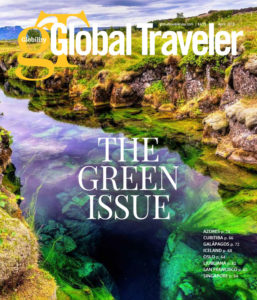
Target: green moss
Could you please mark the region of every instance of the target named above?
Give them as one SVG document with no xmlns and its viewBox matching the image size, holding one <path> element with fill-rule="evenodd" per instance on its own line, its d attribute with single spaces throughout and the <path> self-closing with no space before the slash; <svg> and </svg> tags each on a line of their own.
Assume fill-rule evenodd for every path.
<svg viewBox="0 0 257 300">
<path fill-rule="evenodd" d="M 226 82 L 227 82 L 230 76 L 232 69 L 232 65 L 228 67 L 227 67 L 225 71 L 225 78 Z"/>
<path fill-rule="evenodd" d="M 93 78 L 94 79 L 89 80 L 83 79 L 79 80 L 78 83 L 82 84 L 86 87 L 85 88 L 82 92 L 81 97 L 82 100 L 86 100 L 91 98 L 92 94 L 92 90 L 95 85 L 97 84 L 97 80 Z"/>
<path fill-rule="evenodd" d="M 35 85 L 28 82 L 22 81 L 21 80 L 9 79 L 8 81 L 12 88 L 18 88 L 20 90 L 21 94 L 24 94 L 24 96 L 33 95 L 31 94 L 35 93 Z M 17 97 L 17 95 L 13 95 L 16 97 Z"/>
<path fill-rule="evenodd" d="M 14 67 L 10 67 L 12 68 L 9 68 L 7 72 L 8 78 L 14 79 L 18 79 L 18 77 L 16 75 L 16 69 L 18 68 Z"/>
<path fill-rule="evenodd" d="M 19 196 L 21 187 L 20 178 L 16 177 L 15 174 L 15 168 L 13 164 L 9 164 L 6 169 L 4 173 L 4 178 L 3 176 L 2 184 L 11 192 Z"/>
<path fill-rule="evenodd" d="M 158 92 L 161 93 L 166 92 L 164 85 L 162 80 L 158 80 L 160 81 L 153 82 L 152 85 L 151 85 L 145 89 L 145 93 L 146 95 L 156 93 L 154 92 Z"/>
<path fill-rule="evenodd" d="M 11 132 L 4 129 L 1 129 L 0 127 L 0 143 L 2 142 L 4 137 L 7 137 L 8 138 L 8 142 L 10 146 L 13 142 L 13 137 L 11 136 Z"/>
<path fill-rule="evenodd" d="M 212 202 L 204 203 L 201 208 L 196 211 L 186 222 L 183 226 L 183 229 L 189 232 L 202 232 L 205 228 L 212 229 L 217 229 L 223 231 L 227 230 L 233 234 L 241 234 L 245 235 L 250 234 L 254 234 L 257 230 L 257 224 L 255 219 L 253 219 L 253 214 L 257 215 L 256 214 L 256 210 L 244 210 L 240 211 L 236 214 L 230 210 L 231 211 L 227 210 L 222 201 L 216 201 Z M 231 205 L 235 205 L 232 202 Z"/>
<path fill-rule="evenodd" d="M 205 65 L 210 64 L 212 69 L 216 72 L 221 74 L 225 74 L 225 72 L 222 68 L 222 66 L 226 65 L 228 63 L 228 59 L 226 56 L 216 55 L 218 54 L 213 55 L 209 55 L 207 52 L 205 55 L 198 56 L 190 49 L 187 55 L 183 56 L 179 64 L 184 74 L 186 71 L 188 66 L 195 67 L 203 68 Z"/>
<path fill-rule="evenodd" d="M 182 159 L 184 163 L 185 163 L 189 166 L 193 168 L 196 164 L 196 163 L 199 159 L 202 153 L 202 149 L 196 147 L 189 144 L 186 144 L 181 147 L 182 148 L 180 152 L 181 159 Z"/>
<path fill-rule="evenodd" d="M 164 57 L 160 56 L 150 56 L 142 59 L 142 60 L 135 64 L 128 67 L 127 70 L 128 71 L 138 71 L 142 69 L 147 66 L 148 67 L 156 68 L 159 65 L 164 63 Z"/>
<path fill-rule="evenodd" d="M 55 55 L 51 52 L 47 52 L 49 53 L 44 54 L 43 58 L 46 59 L 51 60 L 54 56 Z"/>
</svg>

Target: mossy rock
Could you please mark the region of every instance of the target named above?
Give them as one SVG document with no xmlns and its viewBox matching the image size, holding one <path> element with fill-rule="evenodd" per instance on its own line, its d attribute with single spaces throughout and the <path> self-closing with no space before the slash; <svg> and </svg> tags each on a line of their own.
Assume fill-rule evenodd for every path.
<svg viewBox="0 0 257 300">
<path fill-rule="evenodd" d="M 170 103 L 166 103 L 168 104 L 162 104 L 158 109 L 159 111 L 166 112 L 170 112 L 174 111 L 175 107 L 174 104 Z"/>
<path fill-rule="evenodd" d="M 14 217 L 21 217 L 21 211 L 18 206 L 16 196 L 7 190 L 5 186 L 1 186 L 0 184 L 0 207 L 4 208 L 5 211 L 10 215 Z"/>
<path fill-rule="evenodd" d="M 53 300 L 57 299 L 56 296 L 56 284 L 54 278 L 47 272 L 36 267 L 31 267 L 27 272 L 21 282 L 16 288 L 1 296 L 0 294 L 0 300 L 11 300 L 15 299 L 16 300 Z M 61 298 L 63 300 L 66 298 Z"/>
<path fill-rule="evenodd" d="M 217 147 L 216 151 L 216 155 L 221 157 L 225 158 L 225 159 L 229 157 L 235 149 L 233 146 L 232 142 L 229 136 L 224 136 L 226 137 L 223 137 Z"/>
<path fill-rule="evenodd" d="M 218 131 L 227 128 L 229 124 L 227 119 L 226 114 L 224 111 L 217 111 L 209 115 L 204 119 L 203 123 L 211 127 L 214 131 Z"/>
<path fill-rule="evenodd" d="M 244 99 L 232 105 L 227 107 L 225 110 L 227 115 L 230 119 L 234 118 L 237 121 L 244 124 L 249 129 L 251 129 L 257 125 L 257 111 L 256 98 L 250 99 L 252 100 L 246 101 L 249 99 Z"/>
<path fill-rule="evenodd" d="M 30 265 L 34 265 L 37 263 L 38 253 L 37 243 L 35 238 L 27 226 L 18 219 L 12 217 L 1 208 L 0 209 L 0 286 L 13 286 L 23 275 L 26 271 Z"/>
</svg>

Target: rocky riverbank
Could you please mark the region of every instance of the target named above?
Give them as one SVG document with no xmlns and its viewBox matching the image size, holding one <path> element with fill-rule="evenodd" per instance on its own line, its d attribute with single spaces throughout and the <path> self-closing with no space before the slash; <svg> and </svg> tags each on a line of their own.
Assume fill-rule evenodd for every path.
<svg viewBox="0 0 257 300">
<path fill-rule="evenodd" d="M 56 299 L 56 285 L 55 281 L 51 275 L 38 267 L 38 261 L 39 253 L 37 240 L 35 235 L 31 230 L 23 217 L 20 209 L 17 203 L 17 196 L 11 191 L 5 171 L 10 162 L 11 152 L 10 145 L 10 136 L 4 129 L 0 128 L 0 291 L 0 299 L 44 299 Z"/>
</svg>

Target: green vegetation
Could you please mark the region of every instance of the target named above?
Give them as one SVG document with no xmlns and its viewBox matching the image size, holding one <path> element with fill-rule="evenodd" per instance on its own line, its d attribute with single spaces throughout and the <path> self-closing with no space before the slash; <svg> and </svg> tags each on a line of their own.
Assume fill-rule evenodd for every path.
<svg viewBox="0 0 257 300">
<path fill-rule="evenodd" d="M 17 68 L 15 67 L 10 67 L 12 68 L 8 69 L 7 74 L 8 74 L 8 78 L 13 79 L 17 79 L 16 73 L 15 73 Z"/>
<path fill-rule="evenodd" d="M 212 69 L 213 70 L 221 74 L 225 74 L 225 72 L 222 68 L 222 66 L 226 66 L 228 62 L 228 58 L 226 56 L 222 56 L 218 55 L 217 54 L 213 55 L 206 54 L 202 56 L 197 56 L 191 49 L 188 54 L 184 56 L 183 57 L 180 62 L 179 65 L 183 71 L 185 73 L 188 66 L 197 67 L 201 68 L 207 64 L 210 64 Z"/>
<path fill-rule="evenodd" d="M 148 67 L 156 68 L 159 64 L 163 64 L 164 60 L 164 57 L 158 56 L 149 56 L 144 58 L 137 63 L 127 68 L 127 71 L 137 71 L 141 70 L 145 67 L 147 66 Z"/>
<path fill-rule="evenodd" d="M 54 56 L 55 55 L 51 52 L 47 52 L 49 53 L 45 53 L 43 57 L 45 59 L 52 60 Z"/>
<path fill-rule="evenodd" d="M 82 79 L 78 80 L 78 83 L 83 85 L 83 90 L 81 95 L 81 99 L 83 100 L 87 100 L 91 98 L 92 92 L 93 87 L 97 84 L 97 80 L 93 78 L 94 79 L 89 80 L 85 79 Z"/>
<path fill-rule="evenodd" d="M 4 137 L 7 137 L 8 141 L 10 145 L 13 143 L 13 138 L 10 131 L 6 131 L 5 129 L 0 129 L 0 143 L 2 142 Z"/>
<path fill-rule="evenodd" d="M 145 93 L 146 95 L 155 93 L 156 92 L 166 92 L 163 82 L 160 80 L 153 83 L 153 84 L 145 89 Z"/>
<path fill-rule="evenodd" d="M 167 104 L 170 103 L 169 97 L 167 92 L 161 79 L 160 81 L 153 82 L 150 86 L 145 89 L 145 98 L 150 97 L 150 102 L 152 107 L 159 107 L 163 104 Z"/>
</svg>

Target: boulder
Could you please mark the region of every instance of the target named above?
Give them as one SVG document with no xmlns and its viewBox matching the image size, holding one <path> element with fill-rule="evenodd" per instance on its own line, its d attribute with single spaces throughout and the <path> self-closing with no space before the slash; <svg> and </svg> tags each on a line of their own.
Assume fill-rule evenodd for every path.
<svg viewBox="0 0 257 300">
<path fill-rule="evenodd" d="M 232 154 L 235 149 L 229 136 L 226 136 L 222 138 L 217 147 L 215 155 L 222 157 L 226 159 L 227 158 Z"/>
<path fill-rule="evenodd" d="M 257 153 L 249 151 L 246 151 L 242 149 L 236 149 L 228 158 L 228 160 L 232 162 L 241 166 L 244 166 L 250 169 L 257 169 Z"/>
<path fill-rule="evenodd" d="M 228 85 L 225 90 L 221 98 L 220 104 L 220 108 L 222 109 L 226 107 L 227 105 L 231 105 L 235 103 L 239 100 L 239 95 Z"/>
<path fill-rule="evenodd" d="M 137 102 L 138 98 L 136 94 L 130 86 L 124 84 L 120 84 L 116 83 L 113 88 L 110 101 L 111 107 L 117 108 L 118 107 L 127 107 L 131 106 Z"/>
<path fill-rule="evenodd" d="M 30 230 L 17 218 L 13 218 L 6 212 L 0 208 L 0 275 L 0 287 L 6 286 L 13 286 L 19 281 L 26 271 L 30 265 L 35 265 L 37 262 L 38 252 L 37 243 L 35 238 L 32 234 Z"/>
<path fill-rule="evenodd" d="M 53 92 L 68 91 L 69 87 L 72 77 L 72 71 L 66 68 L 64 72 L 59 72 L 44 80 L 38 81 L 37 82 L 37 87 L 47 91 L 49 92 Z"/>
<path fill-rule="evenodd" d="M 225 111 L 228 117 L 243 124 L 249 129 L 251 129 L 257 126 L 257 109 L 254 105 L 248 106 L 250 105 L 245 105 L 240 101 L 238 102 L 225 108 Z"/>
<path fill-rule="evenodd" d="M 105 81 L 108 75 L 109 75 L 109 71 L 107 70 L 102 70 L 98 73 L 97 77 L 100 83 L 105 83 Z"/>
<path fill-rule="evenodd" d="M 253 127 L 257 126 L 257 108 L 250 108 L 245 110 L 245 124 L 248 129 L 252 129 Z"/>
<path fill-rule="evenodd" d="M 207 94 L 200 98 L 199 102 L 198 100 L 198 105 L 200 110 L 205 113 L 207 113 L 215 111 L 218 107 L 220 103 L 221 99 L 221 95 L 217 94 L 218 95 L 212 95 L 208 93 Z"/>
<path fill-rule="evenodd" d="M 113 82 L 109 81 L 104 84 L 100 83 L 94 87 L 92 91 L 93 103 L 95 107 L 99 107 L 108 106 L 110 103 L 110 99 L 113 86 Z"/>
<path fill-rule="evenodd" d="M 226 113 L 222 111 L 217 111 L 207 116 L 203 121 L 204 124 L 211 127 L 214 131 L 216 131 L 225 130 L 228 126 L 229 125 L 228 122 L 226 115 Z"/>
<path fill-rule="evenodd" d="M 218 145 L 218 144 L 221 139 L 227 132 L 228 125 L 229 125 L 225 112 L 221 111 L 217 111 L 209 115 L 203 120 L 204 128 L 202 142 L 205 144 L 214 145 Z"/>
<path fill-rule="evenodd" d="M 152 67 L 148 69 L 146 68 L 143 72 L 133 79 L 133 80 L 130 85 L 131 85 L 132 90 L 135 92 L 138 97 L 142 98 L 144 95 L 145 89 L 148 87 L 154 82 L 162 79 L 163 76 L 167 75 L 165 71 L 165 67 L 163 65 L 159 65 L 157 68 L 153 69 Z M 133 72 L 130 76 L 134 77 Z"/>
<path fill-rule="evenodd" d="M 89 61 L 88 63 L 89 67 L 94 68 L 100 67 L 104 66 L 104 62 L 102 57 L 100 56 L 93 56 Z"/>
<path fill-rule="evenodd" d="M 247 128 L 246 127 L 245 125 L 238 122 L 234 123 L 235 122 L 230 122 L 230 131 L 229 135 L 234 147 L 239 148 L 241 148 L 246 151 L 256 152 L 257 154 L 257 134 L 256 134 Z"/>
<path fill-rule="evenodd" d="M 158 109 L 159 111 L 164 112 L 171 112 L 175 110 L 175 108 L 174 104 L 170 103 L 166 103 L 168 104 L 162 104 Z"/>
</svg>

